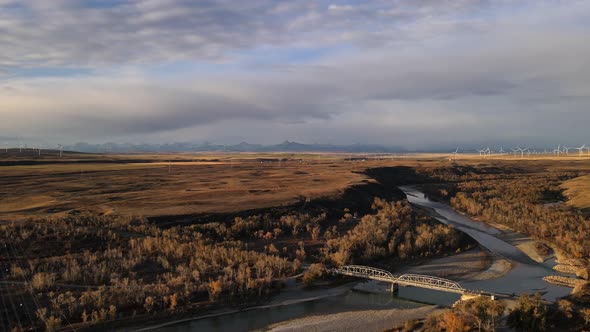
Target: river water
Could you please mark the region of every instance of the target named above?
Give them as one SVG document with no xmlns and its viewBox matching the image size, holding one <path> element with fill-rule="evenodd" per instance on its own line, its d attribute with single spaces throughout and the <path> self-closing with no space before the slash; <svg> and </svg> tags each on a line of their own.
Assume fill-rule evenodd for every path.
<svg viewBox="0 0 590 332">
<path fill-rule="evenodd" d="M 513 265 L 513 269 L 505 275 L 499 278 L 487 280 L 467 282 L 462 282 L 461 285 L 466 288 L 501 293 L 514 294 L 541 292 L 546 300 L 553 300 L 571 293 L 570 288 L 549 284 L 541 279 L 546 276 L 558 273 L 551 268 L 557 264 L 553 259 L 540 263 L 533 260 L 519 249 L 497 237 L 501 234 L 501 231 L 486 224 L 478 222 L 458 213 L 447 205 L 429 200 L 423 193 L 413 187 L 399 187 L 405 192 L 408 199 L 413 204 L 432 209 L 437 214 L 435 218 L 444 223 L 452 226 L 466 233 L 491 252 L 510 260 Z"/>
<path fill-rule="evenodd" d="M 459 299 L 460 295 L 410 287 L 400 287 L 396 297 L 386 293 L 368 293 L 350 290 L 339 295 L 286 305 L 261 308 L 220 316 L 194 320 L 160 328 L 157 331 L 175 332 L 218 331 L 249 331 L 264 328 L 272 324 L 307 316 L 343 312 L 356 310 L 404 308 L 415 308 L 421 306 L 424 302 L 443 305 L 450 305 Z M 461 282 L 462 287 L 468 289 L 510 294 L 541 292 L 546 300 L 550 300 L 567 295 L 572 290 L 564 287 L 552 285 L 542 280 L 544 276 L 556 274 L 552 268 L 556 263 L 551 260 L 538 264 L 517 248 L 499 238 L 501 231 L 483 223 L 475 221 L 456 212 L 447 205 L 429 200 L 424 194 L 414 187 L 399 187 L 404 191 L 412 204 L 428 208 L 435 212 L 435 218 L 466 233 L 491 252 L 511 261 L 514 269 L 500 278 L 479 281 Z M 375 282 L 358 282 L 357 288 L 380 288 L 385 290 L 388 286 Z M 306 297 L 305 291 L 301 291 L 301 299 Z"/>
</svg>

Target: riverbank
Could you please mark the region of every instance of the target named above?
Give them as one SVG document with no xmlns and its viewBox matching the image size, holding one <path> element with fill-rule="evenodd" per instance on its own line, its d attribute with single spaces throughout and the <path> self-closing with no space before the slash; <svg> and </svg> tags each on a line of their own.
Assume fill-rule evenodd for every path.
<svg viewBox="0 0 590 332">
<path fill-rule="evenodd" d="M 317 332 L 326 331 L 381 331 L 403 325 L 406 320 L 412 320 L 421 319 L 441 309 L 437 306 L 425 306 L 420 308 L 410 309 L 363 310 L 324 315 L 310 316 L 291 320 L 271 325 L 268 329 L 262 331 L 282 332 L 297 331 L 313 331 Z"/>
<path fill-rule="evenodd" d="M 310 290 L 305 290 L 302 285 L 298 284 L 294 285 L 288 289 L 275 296 L 271 301 L 266 304 L 262 305 L 233 310 L 221 310 L 205 315 L 191 317 L 173 320 L 159 324 L 135 329 L 134 332 L 160 330 L 184 323 L 206 319 L 227 316 L 257 310 L 284 307 L 301 303 L 316 301 L 318 300 L 342 295 L 354 287 L 355 283 L 347 284 L 331 288 L 326 288 Z"/>
<path fill-rule="evenodd" d="M 510 269 L 498 269 L 497 265 L 499 260 L 486 251 L 480 248 L 475 248 L 468 251 L 450 256 L 425 260 L 416 265 L 403 267 L 395 273 L 419 273 L 443 277 L 458 281 L 469 280 L 481 280 L 498 277 L 508 272 Z M 305 289 L 302 284 L 295 282 L 295 278 L 290 278 L 284 281 L 287 287 L 266 304 L 237 310 L 224 310 L 210 313 L 205 315 L 179 319 L 136 329 L 135 331 L 173 330 L 176 325 L 206 319 L 219 318 L 264 309 L 286 307 L 302 303 L 341 296 L 359 284 L 357 281 L 333 287 L 325 287 L 313 289 Z M 327 314 L 294 319 L 293 323 L 299 320 L 305 325 L 301 329 L 306 329 L 308 323 L 310 328 L 320 330 L 334 330 L 335 322 L 330 323 L 330 319 L 357 320 L 358 312 L 364 312 L 365 315 L 375 315 L 376 322 L 372 325 L 377 330 L 394 327 L 391 323 L 391 316 L 400 317 L 400 325 L 408 319 L 423 319 L 432 311 L 420 308 L 400 309 L 366 310 Z M 328 323 L 324 326 L 319 322 L 325 318 Z M 427 305 L 427 308 L 435 308 L 436 306 Z M 295 326 L 286 325 L 289 329 Z M 279 327 L 280 323 L 272 328 Z M 495 274 L 489 272 L 496 270 Z"/>
<path fill-rule="evenodd" d="M 505 225 L 496 222 L 484 221 L 475 219 L 478 221 L 489 225 L 501 231 L 500 232 L 497 237 L 509 243 L 519 249 L 533 260 L 539 263 L 542 263 L 550 259 L 557 257 L 563 257 L 563 254 L 556 250 L 552 244 L 538 241 L 532 239 L 527 235 L 520 233 Z"/>
<path fill-rule="evenodd" d="M 493 236 L 513 246 L 529 258 L 538 263 L 543 263 L 550 259 L 564 257 L 562 253 L 555 249 L 553 244 L 537 241 L 532 239 L 527 235 L 520 233 L 505 225 L 493 221 L 483 220 L 473 217 L 467 215 L 458 211 L 453 211 L 463 217 L 481 224 L 483 228 L 477 228 L 481 231 L 487 232 L 493 228 Z M 435 208 L 419 204 L 417 205 L 433 217 L 447 219 L 436 212 Z M 406 188 L 406 194 L 418 198 L 416 195 L 407 192 L 407 190 L 418 189 L 422 186 L 408 186 L 399 188 L 403 190 Z M 449 202 L 444 201 L 442 202 L 435 197 L 427 197 L 431 201 L 443 204 L 448 206 Z M 505 264 L 510 262 L 506 261 L 498 264 Z"/>
<path fill-rule="evenodd" d="M 546 299 L 552 301 L 568 295 L 572 290 L 565 287 L 548 283 L 543 278 L 553 275 L 555 271 L 551 269 L 556 263 L 548 255 L 552 254 L 552 250 L 527 236 L 504 227 L 490 223 L 474 220 L 469 217 L 454 210 L 446 204 L 431 200 L 415 186 L 399 187 L 405 192 L 408 199 L 412 204 L 425 210 L 443 223 L 452 225 L 471 236 L 483 247 L 499 259 L 489 272 L 493 274 L 501 275 L 501 278 L 486 279 L 491 275 L 481 275 L 485 280 L 469 280 L 461 282 L 466 288 L 477 289 L 506 294 L 513 294 L 530 293 L 542 291 Z M 510 270 L 508 264 L 512 265 Z"/>
<path fill-rule="evenodd" d="M 450 279 L 456 281 L 462 281 L 485 280 L 502 277 L 511 270 L 512 264 L 507 260 L 492 254 L 488 251 L 478 247 L 474 249 L 461 253 L 445 257 L 432 259 L 420 263 L 419 265 L 407 266 L 401 268 L 395 273 L 408 273 L 428 275 Z"/>
</svg>

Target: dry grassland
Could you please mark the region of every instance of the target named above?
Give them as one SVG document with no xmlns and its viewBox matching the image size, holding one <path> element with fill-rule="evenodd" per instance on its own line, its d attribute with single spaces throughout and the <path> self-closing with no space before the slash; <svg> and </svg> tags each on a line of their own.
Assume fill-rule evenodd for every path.
<svg viewBox="0 0 590 332">
<path fill-rule="evenodd" d="M 67 153 L 60 159 L 57 154 L 48 154 L 38 158 L 33 155 L 22 155 L 14 152 L 0 157 L 0 163 L 4 162 L 6 166 L 0 166 L 0 219 L 13 220 L 77 210 L 145 216 L 172 216 L 219 212 L 231 212 L 293 204 L 299 200 L 338 195 L 350 186 L 373 180 L 361 173 L 367 168 L 385 166 L 420 166 L 433 167 L 449 165 L 453 162 L 465 165 L 489 165 L 536 168 L 541 172 L 548 169 L 564 171 L 590 169 L 590 159 L 571 157 L 558 158 L 554 157 L 527 159 L 516 158 L 512 155 L 483 158 L 476 155 L 460 154 L 456 160 L 450 160 L 450 154 L 409 154 L 383 157 L 343 154 L 279 153 L 157 154 L 100 155 Z M 573 205 L 583 207 L 590 206 L 590 180 L 586 177 L 568 181 L 565 187 Z M 15 162 L 25 163 L 21 165 L 9 165 Z M 347 160 L 351 155 L 355 161 Z"/>
<path fill-rule="evenodd" d="M 336 163 L 328 161 L 301 163 L 297 161 L 282 161 L 280 167 L 278 162 L 261 162 L 249 160 L 226 162 L 176 162 L 170 163 L 157 161 L 152 163 L 38 165 L 0 167 L 0 219 L 17 219 L 75 210 L 89 210 L 104 213 L 116 213 L 126 215 L 158 216 L 237 211 L 295 203 L 299 200 L 337 194 L 352 185 L 368 180 L 367 176 L 354 172 L 361 168 L 352 163 Z"/>
<path fill-rule="evenodd" d="M 590 175 L 586 175 L 564 182 L 562 186 L 564 190 L 564 194 L 568 199 L 567 203 L 572 206 L 582 209 L 590 209 Z"/>
</svg>

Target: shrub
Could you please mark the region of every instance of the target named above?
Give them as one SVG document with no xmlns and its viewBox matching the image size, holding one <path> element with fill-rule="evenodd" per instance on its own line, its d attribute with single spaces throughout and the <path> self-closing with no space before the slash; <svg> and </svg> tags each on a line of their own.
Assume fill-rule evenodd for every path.
<svg viewBox="0 0 590 332">
<path fill-rule="evenodd" d="M 311 265 L 308 270 L 304 273 L 303 277 L 303 281 L 305 285 L 309 286 L 313 284 L 313 282 L 319 279 L 324 276 L 325 272 L 325 267 L 324 265 L 320 263 L 316 263 Z"/>
</svg>

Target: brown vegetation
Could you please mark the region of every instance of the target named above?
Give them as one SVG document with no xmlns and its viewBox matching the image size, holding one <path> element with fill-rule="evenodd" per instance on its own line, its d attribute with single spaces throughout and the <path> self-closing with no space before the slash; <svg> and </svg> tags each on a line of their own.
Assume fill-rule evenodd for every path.
<svg viewBox="0 0 590 332">
<path fill-rule="evenodd" d="M 131 163 L 126 162 L 65 164 L 60 163 L 16 166 L 0 166 L 0 218 L 7 220 L 16 220 L 78 210 L 107 214 L 112 213 L 129 216 L 182 216 L 209 213 L 231 212 L 293 204 L 321 197 L 339 195 L 350 186 L 363 183 L 368 177 L 354 170 L 360 170 L 357 163 L 335 163 L 287 158 L 279 164 L 277 159 L 269 159 L 262 162 L 255 159 L 243 159 L 239 160 L 219 159 L 215 162 L 191 161 L 187 159 L 170 163 L 162 162 L 161 156 L 151 162 Z"/>
<path fill-rule="evenodd" d="M 465 245 L 465 236 L 452 228 L 434 221 L 430 218 L 416 214 L 407 201 L 397 202 L 387 202 L 377 198 L 373 206 L 378 213 L 364 216 L 358 224 L 341 237 L 327 239 L 326 246 L 321 250 L 326 261 L 337 266 L 353 263 L 365 263 L 376 259 L 388 257 L 396 257 L 402 260 L 410 259 L 416 257 L 425 257 L 443 253 Z"/>
<path fill-rule="evenodd" d="M 23 302 L 23 311 L 2 322 L 10 326 L 44 326 L 48 331 L 70 324 L 85 327 L 108 321 L 206 310 L 221 305 L 246 304 L 263 300 L 280 288 L 281 279 L 301 272 L 302 266 L 310 266 L 303 276 L 306 283 L 326 276 L 324 269 L 344 264 L 361 263 L 391 267 L 390 263 L 461 251 L 472 243 L 462 234 L 413 209 L 395 189 L 395 185 L 411 183 L 430 183 L 428 191 L 451 201 L 456 208 L 482 219 L 503 223 L 544 240 L 556 240 L 558 247 L 576 257 L 587 258 L 590 251 L 586 240 L 589 224 L 584 214 L 566 206 L 546 206 L 542 204 L 562 199 L 560 182 L 581 175 L 565 168 L 547 174 L 536 172 L 548 165 L 533 165 L 534 172 L 517 168 L 509 161 L 493 167 L 441 165 L 441 156 L 415 160 L 355 162 L 314 161 L 291 155 L 277 163 L 277 159 L 250 156 L 232 160 L 225 156 L 211 160 L 190 161 L 196 156 L 182 156 L 178 162 L 168 163 L 165 156 L 135 156 L 137 162 L 113 157 L 114 161 L 106 163 L 98 156 L 77 156 L 82 162 L 49 162 L 36 165 L 1 166 L 0 189 L 0 233 L 5 246 L 0 248 L 3 313 L 17 312 L 16 307 Z M 466 326 L 489 326 L 489 319 L 481 318 L 476 305 L 451 314 L 442 321 L 457 330 Z M 403 164 L 417 167 L 382 168 Z"/>
<path fill-rule="evenodd" d="M 565 206 L 548 204 L 562 199 L 562 191 L 559 186 L 566 180 L 577 176 L 577 173 L 565 172 L 530 173 L 521 169 L 517 170 L 497 168 L 492 170 L 486 168 L 465 170 L 453 168 L 445 168 L 436 171 L 435 176 L 440 183 L 427 186 L 429 193 L 447 200 L 456 209 L 476 218 L 483 220 L 502 224 L 522 233 L 529 234 L 538 239 L 549 242 L 572 257 L 586 259 L 590 257 L 590 242 L 586 240 L 590 232 L 590 221 L 586 215 L 578 210 Z"/>
<path fill-rule="evenodd" d="M 461 234 L 413 210 L 408 203 L 394 203 L 380 198 L 369 204 L 373 195 L 386 192 L 379 185 L 368 183 L 346 193 L 338 200 L 325 199 L 275 210 L 256 210 L 238 215 L 209 215 L 178 223 L 174 226 L 143 218 L 76 210 L 21 222 L 13 221 L 0 224 L 0 233 L 8 245 L 0 250 L 3 263 L 9 270 L 1 279 L 21 288 L 27 309 L 6 324 L 13 326 L 45 326 L 48 330 L 71 324 L 85 326 L 128 318 L 202 310 L 220 304 L 241 304 L 261 301 L 278 290 L 277 280 L 297 274 L 304 262 L 312 264 L 303 277 L 306 284 L 325 275 L 324 263 L 331 266 L 352 262 L 371 262 L 382 259 L 406 260 L 415 257 L 430 256 L 464 248 L 469 242 Z M 16 304 L 17 298 L 3 291 L 2 297 Z M 358 211 L 370 211 L 374 213 L 358 217 Z M 341 205 L 349 203 L 353 209 L 343 209 Z"/>
<path fill-rule="evenodd" d="M 564 194 L 567 198 L 567 204 L 581 209 L 590 209 L 590 175 L 574 178 L 563 183 L 560 187 L 564 189 Z"/>
<path fill-rule="evenodd" d="M 505 308 L 505 304 L 500 301 L 495 301 L 483 296 L 470 300 L 461 302 L 453 307 L 453 309 L 437 315 L 431 316 L 425 321 L 425 330 L 430 331 L 465 332 L 477 330 L 478 331 L 495 331 L 502 321 Z"/>
</svg>

